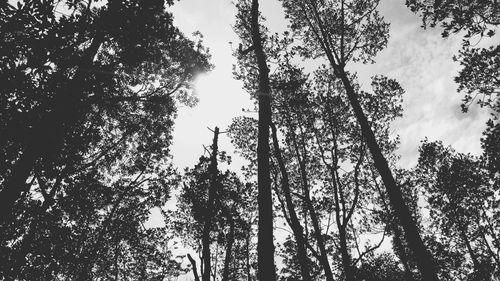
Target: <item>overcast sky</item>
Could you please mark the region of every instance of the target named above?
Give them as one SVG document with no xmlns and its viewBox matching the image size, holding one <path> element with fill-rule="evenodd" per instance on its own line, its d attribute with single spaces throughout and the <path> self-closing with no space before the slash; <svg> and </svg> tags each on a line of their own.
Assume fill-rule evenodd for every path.
<svg viewBox="0 0 500 281">
<path fill-rule="evenodd" d="M 466 114 L 461 112 L 460 105 L 463 96 L 455 91 L 457 86 L 452 80 L 460 67 L 451 58 L 459 49 L 461 39 L 457 36 L 447 39 L 441 38 L 439 29 L 422 30 L 420 19 L 409 11 L 400 0 L 384 0 L 380 6 L 380 12 L 391 25 L 390 37 L 388 47 L 378 54 L 373 65 L 359 65 L 351 66 L 351 70 L 357 70 L 362 86 L 369 86 L 371 75 L 383 75 L 397 79 L 406 91 L 404 98 L 404 117 L 394 123 L 393 132 L 401 137 L 401 145 L 398 152 L 401 156 L 400 166 L 407 167 L 414 165 L 418 157 L 417 150 L 421 140 L 427 137 L 431 140 L 443 140 L 445 144 L 451 145 L 460 152 L 470 152 L 476 154 L 480 152 L 480 137 L 489 115 L 487 111 L 475 106 Z M 224 130 L 234 117 L 244 114 L 241 108 L 252 108 L 252 104 L 247 93 L 241 89 L 241 83 L 233 79 L 232 66 L 235 62 L 229 42 L 233 42 L 234 47 L 238 45 L 238 39 L 231 28 L 235 18 L 235 10 L 230 0 L 182 0 L 174 5 L 173 10 L 176 24 L 186 35 L 199 30 L 204 36 L 204 45 L 210 48 L 214 70 L 198 79 L 196 90 L 199 102 L 195 108 L 181 108 L 176 121 L 172 151 L 175 163 L 180 167 L 193 166 L 203 151 L 202 144 L 209 145 L 213 134 L 206 128 L 217 126 Z M 280 3 L 276 0 L 261 1 L 261 11 L 267 19 L 266 24 L 272 32 L 282 32 L 286 27 Z M 234 149 L 230 144 L 227 136 L 222 136 L 220 146 L 228 152 L 233 153 Z M 236 161 L 232 169 L 238 169 L 242 162 Z"/>
</svg>

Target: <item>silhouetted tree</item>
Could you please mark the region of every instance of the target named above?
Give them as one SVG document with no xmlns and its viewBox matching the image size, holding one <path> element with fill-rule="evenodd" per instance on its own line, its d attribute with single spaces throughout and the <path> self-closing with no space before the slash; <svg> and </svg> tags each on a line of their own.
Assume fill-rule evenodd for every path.
<svg viewBox="0 0 500 281">
<path fill-rule="evenodd" d="M 491 276 L 494 265 L 499 266 L 500 257 L 498 253 L 497 245 L 499 230 L 495 218 L 499 214 L 495 206 L 499 199 L 494 197 L 497 189 L 491 182 L 480 160 L 470 155 L 457 153 L 450 148 L 444 147 L 442 143 L 424 141 L 421 146 L 418 170 L 421 184 L 425 191 L 429 205 L 430 215 L 435 232 L 442 233 L 441 237 L 435 238 L 443 241 L 453 249 L 460 255 L 465 255 L 469 256 L 460 266 L 459 273 L 469 280 L 487 280 Z"/>
<path fill-rule="evenodd" d="M 252 249 L 249 239 L 253 232 L 252 227 L 254 222 L 256 201 L 253 195 L 255 188 L 252 184 L 243 184 L 235 173 L 228 170 L 224 172 L 214 169 L 214 161 L 229 162 L 230 158 L 223 151 L 219 151 L 216 157 L 212 151 L 209 157 L 201 156 L 198 164 L 191 169 L 187 169 L 184 178 L 184 183 L 180 194 L 177 209 L 169 213 L 169 223 L 174 235 L 181 239 L 185 247 L 192 249 L 200 254 L 202 277 L 207 273 L 209 278 L 218 278 L 225 280 L 241 280 L 252 276 L 254 271 L 246 267 L 254 263 L 250 253 Z M 211 216 L 207 232 L 207 213 Z M 207 256 L 210 260 L 208 268 L 205 260 Z M 218 256 L 224 256 L 220 260 Z"/>
<path fill-rule="evenodd" d="M 133 261 L 143 265 L 163 259 L 154 271 L 164 271 L 171 266 L 168 251 L 157 255 L 149 242 L 153 243 L 152 231 L 159 240 L 161 229 L 155 231 L 143 229 L 142 223 L 147 220 L 151 208 L 165 203 L 171 186 L 176 185 L 176 173 L 170 164 L 169 148 L 177 101 L 193 105 L 193 100 L 188 93 L 195 75 L 210 68 L 207 51 L 199 43 L 188 40 L 172 23 L 172 16 L 166 9 L 173 1 L 109 1 L 103 5 L 90 1 L 24 1 L 11 5 L 0 5 L 1 38 L 0 77 L 3 85 L 0 96 L 1 113 L 0 124 L 0 185 L 0 220 L 2 273 L 5 278 L 33 279 L 37 275 L 49 280 L 56 276 L 82 279 L 108 275 L 102 269 L 117 268 L 116 273 L 131 270 Z M 118 266 L 109 267 L 109 256 L 115 256 Z M 139 276 L 153 275 L 146 265 Z M 130 260 L 122 266 L 123 256 Z"/>
<path fill-rule="evenodd" d="M 438 281 L 437 270 L 420 236 L 418 227 L 413 219 L 403 198 L 402 193 L 393 175 L 364 110 L 360 103 L 361 98 L 353 85 L 353 77 L 348 74 L 345 69 L 346 64 L 352 61 L 371 62 L 373 56 L 387 45 L 388 33 L 388 25 L 378 13 L 377 8 L 379 1 L 319 1 L 313 0 L 300 2 L 283 0 L 282 2 L 287 14 L 291 21 L 290 27 L 304 42 L 300 53 L 307 58 L 314 58 L 318 56 L 326 57 L 335 76 L 342 81 L 350 104 L 361 128 L 362 135 L 372 156 L 375 165 L 384 183 L 391 204 L 404 230 L 406 239 L 416 258 L 419 269 L 425 280 Z"/>
<path fill-rule="evenodd" d="M 258 198 L 259 218 L 258 222 L 259 226 L 258 235 L 258 280 L 267 280 L 272 281 L 276 280 L 274 260 L 273 223 L 272 195 L 269 162 L 270 153 L 269 138 L 269 128 L 271 120 L 271 91 L 269 83 L 269 69 L 267 64 L 266 53 L 264 47 L 264 40 L 259 20 L 260 16 L 258 0 L 246 1 L 248 0 L 238 1 L 236 5 L 238 12 L 235 30 L 242 41 L 241 46 L 245 46 L 249 49 L 239 51 L 239 59 L 244 59 L 245 53 L 252 51 L 254 55 L 249 64 L 257 68 L 258 72 L 254 87 L 256 88 L 255 95 L 258 101 L 259 110 L 258 129 L 257 163 L 258 173 L 257 177 L 258 181 Z"/>
</svg>

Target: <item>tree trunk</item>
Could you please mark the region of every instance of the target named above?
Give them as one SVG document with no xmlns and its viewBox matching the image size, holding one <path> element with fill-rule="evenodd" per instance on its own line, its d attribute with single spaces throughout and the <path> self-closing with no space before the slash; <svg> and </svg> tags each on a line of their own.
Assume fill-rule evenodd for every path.
<svg viewBox="0 0 500 281">
<path fill-rule="evenodd" d="M 218 169 L 217 164 L 218 142 L 219 128 L 215 126 L 212 148 L 209 171 L 210 173 L 210 180 L 207 203 L 202 236 L 202 255 L 203 259 L 204 269 L 202 273 L 202 281 L 210 281 L 211 260 L 210 251 L 210 232 L 212 220 L 214 204 L 216 194 Z"/>
<path fill-rule="evenodd" d="M 327 281 L 332 281 L 334 280 L 332 271 L 328 260 L 328 256 L 325 247 L 322 233 L 320 228 L 318 219 L 315 211 L 308 195 L 306 195 L 306 205 L 308 206 L 312 224 L 314 229 L 314 236 L 317 242 L 318 247 L 320 251 L 320 255 L 321 259 L 320 262 L 325 272 L 325 276 Z"/>
<path fill-rule="evenodd" d="M 383 181 L 391 203 L 396 215 L 404 230 L 405 237 L 411 250 L 415 256 L 417 264 L 423 280 L 430 281 L 438 281 L 437 270 L 432 257 L 427 250 L 420 236 L 419 230 L 416 223 L 413 219 L 407 206 L 404 201 L 400 188 L 396 183 L 388 164 L 378 144 L 374 134 L 360 105 L 358 98 L 352 86 L 350 81 L 342 67 L 334 67 L 336 76 L 340 78 L 346 91 L 349 101 L 362 130 L 363 135 L 372 155 L 376 167 Z"/>
<path fill-rule="evenodd" d="M 303 235 L 303 229 L 295 211 L 295 207 L 291 197 L 288 174 L 281 153 L 274 124 L 271 124 L 272 132 L 273 144 L 275 153 L 278 163 L 281 174 L 282 180 L 282 187 L 285 198 L 287 208 L 289 213 L 290 219 L 290 226 L 294 234 L 297 246 L 297 257 L 301 271 L 302 279 L 305 280 L 311 280 L 310 274 L 309 263 L 307 255 L 305 243 L 305 239 Z"/>
<path fill-rule="evenodd" d="M 234 242 L 234 232 L 235 230 L 234 221 L 230 213 L 228 211 L 226 215 L 229 222 L 230 226 L 229 232 L 227 238 L 226 254 L 225 256 L 223 273 L 222 277 L 222 281 L 229 281 L 230 264 L 231 260 L 232 253 L 232 249 Z"/>
<path fill-rule="evenodd" d="M 195 281 L 200 281 L 199 276 L 197 271 L 196 262 L 189 253 L 188 255 L 187 253 L 187 256 L 192 266 L 192 270 L 194 277 Z"/>
<path fill-rule="evenodd" d="M 353 268 L 351 264 L 351 259 L 347 246 L 347 240 L 345 227 L 341 226 L 339 228 L 339 239 L 340 249 L 342 260 L 342 265 L 344 269 L 345 279 L 347 281 L 355 281 L 355 277 Z"/>
<path fill-rule="evenodd" d="M 266 59 L 261 40 L 260 27 L 258 22 L 259 14 L 259 7 L 258 0 L 252 0 L 251 19 L 252 39 L 254 51 L 257 61 L 259 72 L 258 98 L 259 108 L 258 133 L 257 163 L 258 167 L 258 243 L 257 247 L 258 257 L 258 280 L 263 281 L 272 281 L 276 280 L 274 260 L 273 227 L 273 218 L 271 184 L 269 159 L 270 155 L 269 142 L 269 127 L 271 119 L 271 115 L 269 75 Z"/>
<path fill-rule="evenodd" d="M 320 259 L 319 261 L 323 268 L 325 272 L 325 276 L 327 281 L 332 281 L 334 280 L 332 271 L 329 263 L 328 256 L 327 251 L 326 253 L 325 245 L 318 218 L 310 197 L 310 192 L 307 173 L 305 165 L 305 160 L 306 156 L 302 157 L 301 158 L 297 140 L 292 132 L 292 139 L 299 164 L 300 174 L 303 186 L 304 200 L 305 205 L 309 213 L 313 227 L 314 231 L 314 236 L 316 240 L 318 247 L 320 251 Z"/>
<path fill-rule="evenodd" d="M 394 243 L 395 248 L 398 250 L 399 254 L 398 256 L 403 266 L 405 273 L 405 280 L 408 281 L 413 281 L 415 280 L 413 276 L 406 252 L 401 240 L 402 234 L 398 226 L 395 222 L 391 222 L 391 227 L 394 233 L 393 241 Z"/>
<path fill-rule="evenodd" d="M 412 269 L 409 262 L 409 258 L 406 253 L 406 246 L 404 245 L 402 240 L 403 234 L 400 229 L 397 220 L 393 215 L 389 206 L 387 205 L 384 194 L 378 184 L 376 180 L 375 174 L 373 170 L 371 170 L 372 177 L 378 192 L 382 201 L 382 204 L 385 212 L 390 219 L 386 224 L 391 228 L 394 234 L 393 237 L 393 241 L 397 256 L 400 260 L 403 266 L 405 275 L 405 281 L 415 281 L 413 274 Z"/>
</svg>

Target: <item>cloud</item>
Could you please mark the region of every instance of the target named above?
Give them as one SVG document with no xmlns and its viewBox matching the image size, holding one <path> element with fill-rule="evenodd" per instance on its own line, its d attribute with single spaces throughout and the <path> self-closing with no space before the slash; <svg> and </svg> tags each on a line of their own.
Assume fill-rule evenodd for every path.
<svg viewBox="0 0 500 281">
<path fill-rule="evenodd" d="M 385 75 L 398 80 L 406 91 L 404 98 L 404 117 L 393 124 L 393 131 L 401 137 L 401 145 L 399 151 L 401 158 L 400 165 L 407 168 L 417 161 L 417 150 L 421 140 L 427 137 L 444 142 L 455 147 L 458 151 L 480 153 L 480 139 L 485 123 L 489 116 L 486 110 L 474 108 L 467 114 L 461 113 L 460 104 L 463 96 L 456 91 L 457 87 L 453 80 L 460 66 L 451 59 L 460 49 L 461 38 L 457 36 L 446 39 L 441 38 L 439 29 L 422 30 L 421 19 L 406 8 L 403 2 L 396 0 L 389 0 L 381 2 L 380 9 L 382 14 L 391 25 L 390 38 L 387 48 L 378 54 L 374 65 L 355 65 L 351 68 L 358 72 L 362 84 L 366 89 L 370 84 L 370 77 L 374 75 Z M 206 129 L 207 126 L 227 126 L 232 118 L 242 114 L 241 109 L 251 107 L 247 94 L 241 90 L 241 84 L 232 78 L 231 67 L 234 62 L 228 41 L 237 42 L 237 38 L 231 28 L 234 21 L 235 10 L 229 0 L 200 1 L 192 0 L 185 0 L 174 5 L 175 21 L 186 33 L 199 30 L 204 34 L 205 43 L 211 50 L 216 67 L 213 72 L 200 78 L 196 89 L 201 102 L 194 109 L 181 109 L 176 124 L 173 152 L 177 162 L 182 166 L 192 165 L 203 151 L 201 144 L 209 144 L 211 139 L 211 132 Z M 267 19 L 266 23 L 272 32 L 282 31 L 286 25 L 281 8 L 278 1 L 262 1 L 261 6 L 262 13 Z M 232 153 L 233 149 L 228 143 L 227 150 Z"/>
<path fill-rule="evenodd" d="M 391 23 L 391 36 L 387 48 L 378 54 L 374 65 L 357 65 L 353 68 L 358 71 L 363 85 L 369 85 L 369 77 L 373 75 L 382 74 L 398 80 L 406 92 L 404 96 L 404 117 L 396 121 L 393 125 L 393 131 L 401 137 L 401 145 L 398 151 L 401 155 L 400 166 L 409 167 L 416 163 L 419 143 L 423 138 L 428 137 L 432 140 L 442 140 L 447 144 L 452 145 L 459 151 L 480 154 L 480 139 L 485 123 L 489 116 L 488 111 L 474 108 L 467 114 L 462 114 L 460 106 L 463 95 L 457 92 L 457 87 L 452 78 L 458 73 L 459 65 L 451 59 L 460 50 L 461 38 L 457 36 L 444 39 L 440 36 L 441 30 L 437 29 L 422 30 L 421 25 L 421 20 L 407 9 L 401 1 L 392 0 L 383 2 L 381 10 L 387 21 Z"/>
</svg>

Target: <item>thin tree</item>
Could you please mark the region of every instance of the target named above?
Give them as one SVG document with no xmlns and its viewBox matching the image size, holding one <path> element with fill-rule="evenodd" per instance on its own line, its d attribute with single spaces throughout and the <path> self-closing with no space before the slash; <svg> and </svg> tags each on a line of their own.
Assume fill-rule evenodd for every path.
<svg viewBox="0 0 500 281">
<path fill-rule="evenodd" d="M 281 175 L 281 183 L 284 196 L 285 197 L 286 207 L 288 211 L 290 226 L 291 227 L 296 241 L 297 253 L 297 258 L 299 262 L 301 273 L 303 280 L 311 280 L 309 265 L 309 261 L 307 256 L 306 247 L 306 243 L 305 238 L 303 232 L 303 228 L 298 218 L 297 214 L 295 210 L 295 205 L 292 200 L 289 179 L 288 174 L 282 154 L 280 149 L 275 126 L 271 124 L 272 131 L 273 145 L 275 154 L 278 164 Z"/>
</svg>

